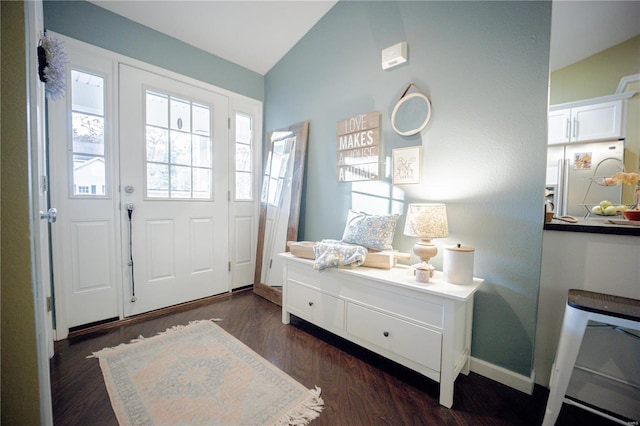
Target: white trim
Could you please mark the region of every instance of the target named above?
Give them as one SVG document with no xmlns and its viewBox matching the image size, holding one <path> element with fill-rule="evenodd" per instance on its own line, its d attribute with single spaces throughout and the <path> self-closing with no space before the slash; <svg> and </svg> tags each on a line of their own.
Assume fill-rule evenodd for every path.
<svg viewBox="0 0 640 426">
<path fill-rule="evenodd" d="M 625 100 L 631 98 L 638 92 L 634 91 L 627 92 L 619 93 L 594 98 L 586 99 L 559 104 L 549 106 L 549 112 L 557 110 L 573 108 L 583 106 L 596 104 L 619 100 Z"/>
<path fill-rule="evenodd" d="M 629 83 L 640 80 L 640 73 L 636 74 L 635 74 L 623 77 L 621 79 L 615 93 L 617 94 L 622 93 L 625 88 Z"/>
<path fill-rule="evenodd" d="M 532 396 L 535 382 L 535 373 L 533 370 L 530 377 L 525 376 L 504 368 L 479 359 L 474 357 L 470 357 L 470 367 L 471 371 L 500 383 Z"/>
<path fill-rule="evenodd" d="M 38 37 L 44 27 L 43 9 L 42 0 L 24 2 L 25 34 L 25 56 L 27 75 L 26 99 L 27 105 L 27 123 L 29 181 L 30 223 L 32 236 L 31 245 L 31 265 L 32 287 L 34 294 L 34 307 L 39 395 L 40 421 L 42 425 L 53 424 L 52 403 L 49 358 L 53 348 L 52 333 L 48 319 L 49 315 L 46 306 L 47 290 L 44 286 L 49 286 L 48 271 L 43 271 L 43 263 L 48 262 L 44 249 L 48 249 L 48 236 L 42 233 L 40 213 L 44 196 L 40 186 L 40 173 L 46 159 L 42 157 L 45 135 L 44 131 L 45 111 L 44 89 L 37 76 L 38 63 L 34 59 Z"/>
</svg>

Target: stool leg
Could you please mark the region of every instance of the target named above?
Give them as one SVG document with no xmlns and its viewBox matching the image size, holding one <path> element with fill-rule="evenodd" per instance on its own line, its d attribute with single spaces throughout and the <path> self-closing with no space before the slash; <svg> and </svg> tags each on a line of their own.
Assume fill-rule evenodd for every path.
<svg viewBox="0 0 640 426">
<path fill-rule="evenodd" d="M 553 426 L 557 419 L 561 408 L 577 357 L 588 321 L 589 315 L 587 312 L 575 309 L 567 305 L 565 311 L 561 333 L 554 363 L 552 368 L 550 384 L 550 392 L 542 425 L 545 426 Z"/>
</svg>

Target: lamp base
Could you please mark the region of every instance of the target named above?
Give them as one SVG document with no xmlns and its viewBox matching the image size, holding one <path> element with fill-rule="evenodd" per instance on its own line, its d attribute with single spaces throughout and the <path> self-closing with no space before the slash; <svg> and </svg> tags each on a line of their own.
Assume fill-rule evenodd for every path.
<svg viewBox="0 0 640 426">
<path fill-rule="evenodd" d="M 438 251 L 436 246 L 432 243 L 430 239 L 421 239 L 420 241 L 416 242 L 413 248 L 413 252 L 423 261 L 419 264 L 413 265 L 414 268 L 418 267 L 423 264 L 430 266 L 430 271 L 429 275 L 433 278 L 433 267 L 429 263 L 430 259 L 436 256 Z"/>
<path fill-rule="evenodd" d="M 436 246 L 428 239 L 421 239 L 420 241 L 416 242 L 413 248 L 413 252 L 424 262 L 428 264 L 430 259 L 436 256 L 438 251 Z"/>
<path fill-rule="evenodd" d="M 429 283 L 429 278 L 433 278 L 435 268 L 429 263 L 422 262 L 412 266 L 416 280 L 416 281 L 424 283 Z"/>
</svg>

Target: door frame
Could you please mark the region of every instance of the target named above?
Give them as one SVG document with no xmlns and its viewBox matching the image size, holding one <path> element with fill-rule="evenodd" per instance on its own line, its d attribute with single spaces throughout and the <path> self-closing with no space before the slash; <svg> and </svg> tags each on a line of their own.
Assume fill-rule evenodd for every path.
<svg viewBox="0 0 640 426">
<path fill-rule="evenodd" d="M 47 32 L 53 35 L 64 43 L 65 49 L 76 49 L 80 51 L 89 51 L 93 54 L 102 56 L 106 59 L 111 60 L 116 70 L 119 64 L 123 64 L 153 73 L 226 96 L 229 100 L 229 138 L 227 142 L 230 150 L 235 142 L 235 129 L 231 127 L 231 114 L 238 110 L 248 113 L 255 112 L 261 115 L 255 117 L 256 127 L 254 145 L 254 164 L 261 164 L 263 139 L 262 129 L 263 117 L 263 102 L 169 70 L 80 41 L 52 31 Z M 61 283 L 54 282 L 54 306 L 57 322 L 56 320 L 55 340 L 61 340 L 67 338 L 69 331 L 65 319 L 64 297 L 55 295 L 64 295 L 64 288 Z M 129 270 L 120 263 L 120 270 L 116 272 L 120 278 L 119 299 L 119 318 L 124 319 L 123 287 L 122 283 L 126 282 L 126 275 Z M 114 75 L 114 86 L 110 90 L 114 105 L 114 117 L 117 129 L 119 76 L 117 71 Z M 114 196 L 116 211 L 120 212 L 119 204 L 122 200 L 119 171 L 115 179 L 116 190 Z M 255 206 L 254 229 L 257 229 L 258 220 L 259 196 L 254 199 Z M 255 190 L 257 194 L 259 190 L 260 169 L 256 168 L 256 175 L 253 180 L 256 184 Z M 119 142 L 116 137 L 112 155 L 119 156 Z M 123 259 L 122 246 L 121 242 L 116 247 L 118 259 Z M 121 219 L 117 237 L 119 241 L 125 221 Z M 232 259 L 233 248 L 230 239 L 229 248 L 229 259 Z M 253 108 L 244 108 L 240 105 L 253 105 Z M 258 240 L 254 238 L 251 244 L 256 244 Z M 231 105 L 235 105 L 239 108 L 234 110 Z M 230 154 L 229 161 L 234 161 Z M 229 291 L 233 290 L 230 283 Z M 55 186 L 55 181 L 50 183 Z"/>
<path fill-rule="evenodd" d="M 48 210 L 47 163 L 46 153 L 45 108 L 44 85 L 38 80 L 38 63 L 35 59 L 39 36 L 44 30 L 43 6 L 42 0 L 24 1 L 25 15 L 25 54 L 27 77 L 27 142 L 29 146 L 28 160 L 30 172 L 29 194 L 31 230 L 32 231 L 31 250 L 32 285 L 34 293 L 34 302 L 39 390 L 40 420 L 42 424 L 53 424 L 53 419 L 49 359 L 53 354 L 53 346 L 54 334 L 51 309 L 47 309 L 47 299 L 51 294 L 49 254 L 50 244 L 48 229 L 41 219 L 40 212 Z"/>
</svg>

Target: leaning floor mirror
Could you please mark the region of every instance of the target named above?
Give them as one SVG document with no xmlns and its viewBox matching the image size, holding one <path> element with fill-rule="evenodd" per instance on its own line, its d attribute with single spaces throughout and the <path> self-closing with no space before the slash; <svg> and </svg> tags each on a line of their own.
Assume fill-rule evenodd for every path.
<svg viewBox="0 0 640 426">
<path fill-rule="evenodd" d="M 262 185 L 255 273 L 254 278 L 254 292 L 276 304 L 282 305 L 282 262 L 277 255 L 288 250 L 286 243 L 297 239 L 305 164 L 305 160 L 309 126 L 309 122 L 305 121 L 283 129 L 270 131 L 267 136 L 268 144 L 267 149 L 268 153 L 265 164 Z"/>
</svg>

